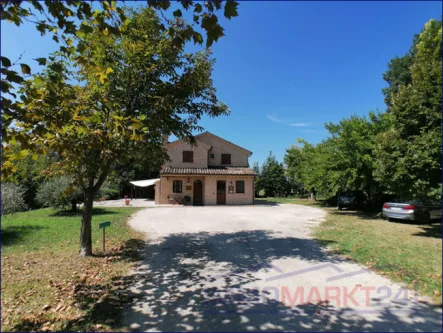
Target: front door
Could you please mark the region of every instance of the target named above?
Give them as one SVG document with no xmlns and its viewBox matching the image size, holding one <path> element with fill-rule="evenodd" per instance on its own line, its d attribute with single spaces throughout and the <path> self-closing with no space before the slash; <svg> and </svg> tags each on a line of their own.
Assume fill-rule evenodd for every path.
<svg viewBox="0 0 443 333">
<path fill-rule="evenodd" d="M 193 196 L 193 204 L 196 205 L 203 205 L 203 188 L 202 183 L 200 180 L 196 180 L 194 183 Z"/>
<path fill-rule="evenodd" d="M 220 205 L 226 204 L 226 181 L 217 181 L 217 204 Z"/>
</svg>

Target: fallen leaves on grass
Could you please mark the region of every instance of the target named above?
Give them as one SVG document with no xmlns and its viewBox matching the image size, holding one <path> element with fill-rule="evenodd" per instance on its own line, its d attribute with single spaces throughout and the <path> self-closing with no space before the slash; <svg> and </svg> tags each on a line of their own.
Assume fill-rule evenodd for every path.
<svg viewBox="0 0 443 333">
<path fill-rule="evenodd" d="M 109 331 L 116 323 L 114 319 L 109 320 L 109 311 L 103 313 L 105 317 L 95 320 L 94 316 L 100 316 L 99 311 L 93 311 L 95 307 L 110 304 L 110 308 L 116 311 L 131 298 L 126 291 L 131 280 L 125 278 L 126 273 L 131 264 L 127 259 L 131 258 L 134 262 L 135 252 L 139 251 L 142 245 L 142 241 L 138 243 L 120 244 L 111 248 L 110 252 L 105 256 L 98 256 L 87 258 L 81 258 L 77 256 L 61 257 L 55 255 L 48 260 L 52 266 L 45 266 L 41 259 L 41 266 L 38 261 L 33 261 L 25 257 L 21 263 L 17 260 L 12 264 L 7 261 L 2 264 L 2 277 L 9 277 L 14 278 L 14 283 L 25 283 L 23 293 L 14 292 L 14 296 L 7 299 L 2 296 L 2 330 L 31 331 L 43 331 L 66 330 Z M 40 273 L 31 275 L 26 273 L 31 266 L 35 266 L 30 273 L 36 270 Z M 23 270 L 20 277 L 16 272 L 21 269 Z M 42 284 L 45 279 L 47 283 Z"/>
</svg>

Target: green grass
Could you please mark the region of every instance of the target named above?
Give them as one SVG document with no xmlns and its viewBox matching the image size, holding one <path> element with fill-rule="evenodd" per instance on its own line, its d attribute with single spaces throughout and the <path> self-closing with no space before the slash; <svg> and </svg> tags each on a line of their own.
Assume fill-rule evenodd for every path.
<svg viewBox="0 0 443 333">
<path fill-rule="evenodd" d="M 62 251 L 73 250 L 78 250 L 81 220 L 81 214 L 63 216 L 51 209 L 41 209 L 32 211 L 13 214 L 2 218 L 2 252 L 4 256 L 10 253 L 20 253 L 28 251 L 47 251 L 64 249 Z M 126 240 L 130 235 L 130 230 L 126 225 L 125 221 L 130 215 L 138 210 L 137 208 L 95 208 L 92 223 L 92 237 L 96 250 L 101 250 L 102 230 L 98 228 L 99 223 L 106 221 L 111 221 L 112 225 L 106 229 L 106 235 L 109 240 Z"/>
<path fill-rule="evenodd" d="M 319 204 L 318 202 L 310 200 L 311 199 L 291 198 L 281 198 L 275 197 L 277 198 L 271 197 L 267 197 L 269 198 L 256 198 L 256 201 L 265 201 L 278 203 L 282 203 L 297 204 L 311 206 L 318 206 Z"/>
<path fill-rule="evenodd" d="M 318 240 L 330 242 L 332 248 L 345 255 L 396 281 L 403 282 L 412 289 L 416 289 L 422 294 L 433 297 L 435 301 L 441 302 L 442 282 L 442 256 L 441 223 L 436 223 L 427 225 L 389 222 L 374 215 L 328 209 L 329 213 L 326 221 L 321 224 L 314 234 Z"/>
<path fill-rule="evenodd" d="M 126 222 L 129 216 L 140 208 L 96 208 L 94 212 L 92 223 L 93 257 L 83 258 L 78 256 L 81 215 L 67 216 L 60 215 L 50 208 L 14 214 L 2 218 L 2 331 L 53 330 L 119 330 L 118 323 L 104 323 L 106 317 L 101 317 L 102 313 L 114 313 L 117 318 L 119 306 L 115 301 L 114 292 L 119 292 L 126 288 L 119 281 L 125 278 L 128 271 L 137 259 L 137 251 L 143 243 L 144 235 L 131 230 Z M 106 229 L 106 253 L 102 253 L 102 231 L 98 226 L 99 222 L 111 221 L 112 225 Z M 97 305 L 102 307 L 107 304 L 108 308 L 97 312 Z M 49 305 L 50 309 L 42 310 L 44 305 Z"/>
<path fill-rule="evenodd" d="M 416 289 L 422 294 L 433 297 L 434 301 L 440 303 L 442 290 L 442 227 L 441 222 L 426 225 L 403 222 L 389 222 L 381 218 L 379 214 L 369 214 L 353 211 L 339 211 L 334 208 L 323 208 L 328 214 L 326 219 L 317 229 L 314 233 L 315 238 L 325 243 L 338 253 L 344 255 L 350 259 L 363 264 L 395 281 L 402 282 L 411 288 Z M 309 200 L 281 198 L 268 198 L 267 201 L 298 204 L 321 207 L 321 203 L 316 203 Z"/>
</svg>

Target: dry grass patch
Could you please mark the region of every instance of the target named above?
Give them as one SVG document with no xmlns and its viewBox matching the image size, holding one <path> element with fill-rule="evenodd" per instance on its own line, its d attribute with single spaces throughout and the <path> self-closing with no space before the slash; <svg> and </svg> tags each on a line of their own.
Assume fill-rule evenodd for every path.
<svg viewBox="0 0 443 333">
<path fill-rule="evenodd" d="M 127 218 L 138 209 L 134 208 L 95 209 L 92 226 L 95 256 L 88 258 L 78 257 L 78 247 L 80 227 L 80 216 L 62 216 L 49 209 L 38 210 L 16 214 L 3 219 L 2 224 L 3 241 L 2 246 L 2 331 L 77 331 L 81 330 L 92 331 L 121 330 L 118 318 L 124 302 L 128 300 L 126 285 L 131 282 L 126 273 L 139 258 L 138 254 L 143 245 L 144 234 L 136 233 L 126 225 Z M 106 253 L 102 253 L 101 232 L 97 225 L 104 221 L 111 221 L 112 225 L 107 230 Z"/>
</svg>

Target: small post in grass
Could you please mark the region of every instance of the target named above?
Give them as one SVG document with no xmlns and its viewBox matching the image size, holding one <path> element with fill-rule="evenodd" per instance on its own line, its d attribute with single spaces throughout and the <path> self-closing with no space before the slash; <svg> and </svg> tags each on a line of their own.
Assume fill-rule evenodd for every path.
<svg viewBox="0 0 443 333">
<path fill-rule="evenodd" d="M 99 224 L 99 228 L 103 229 L 103 252 L 105 252 L 105 228 L 110 226 L 111 224 L 111 222 L 109 221 L 105 221 L 107 222 L 103 222 Z"/>
</svg>

